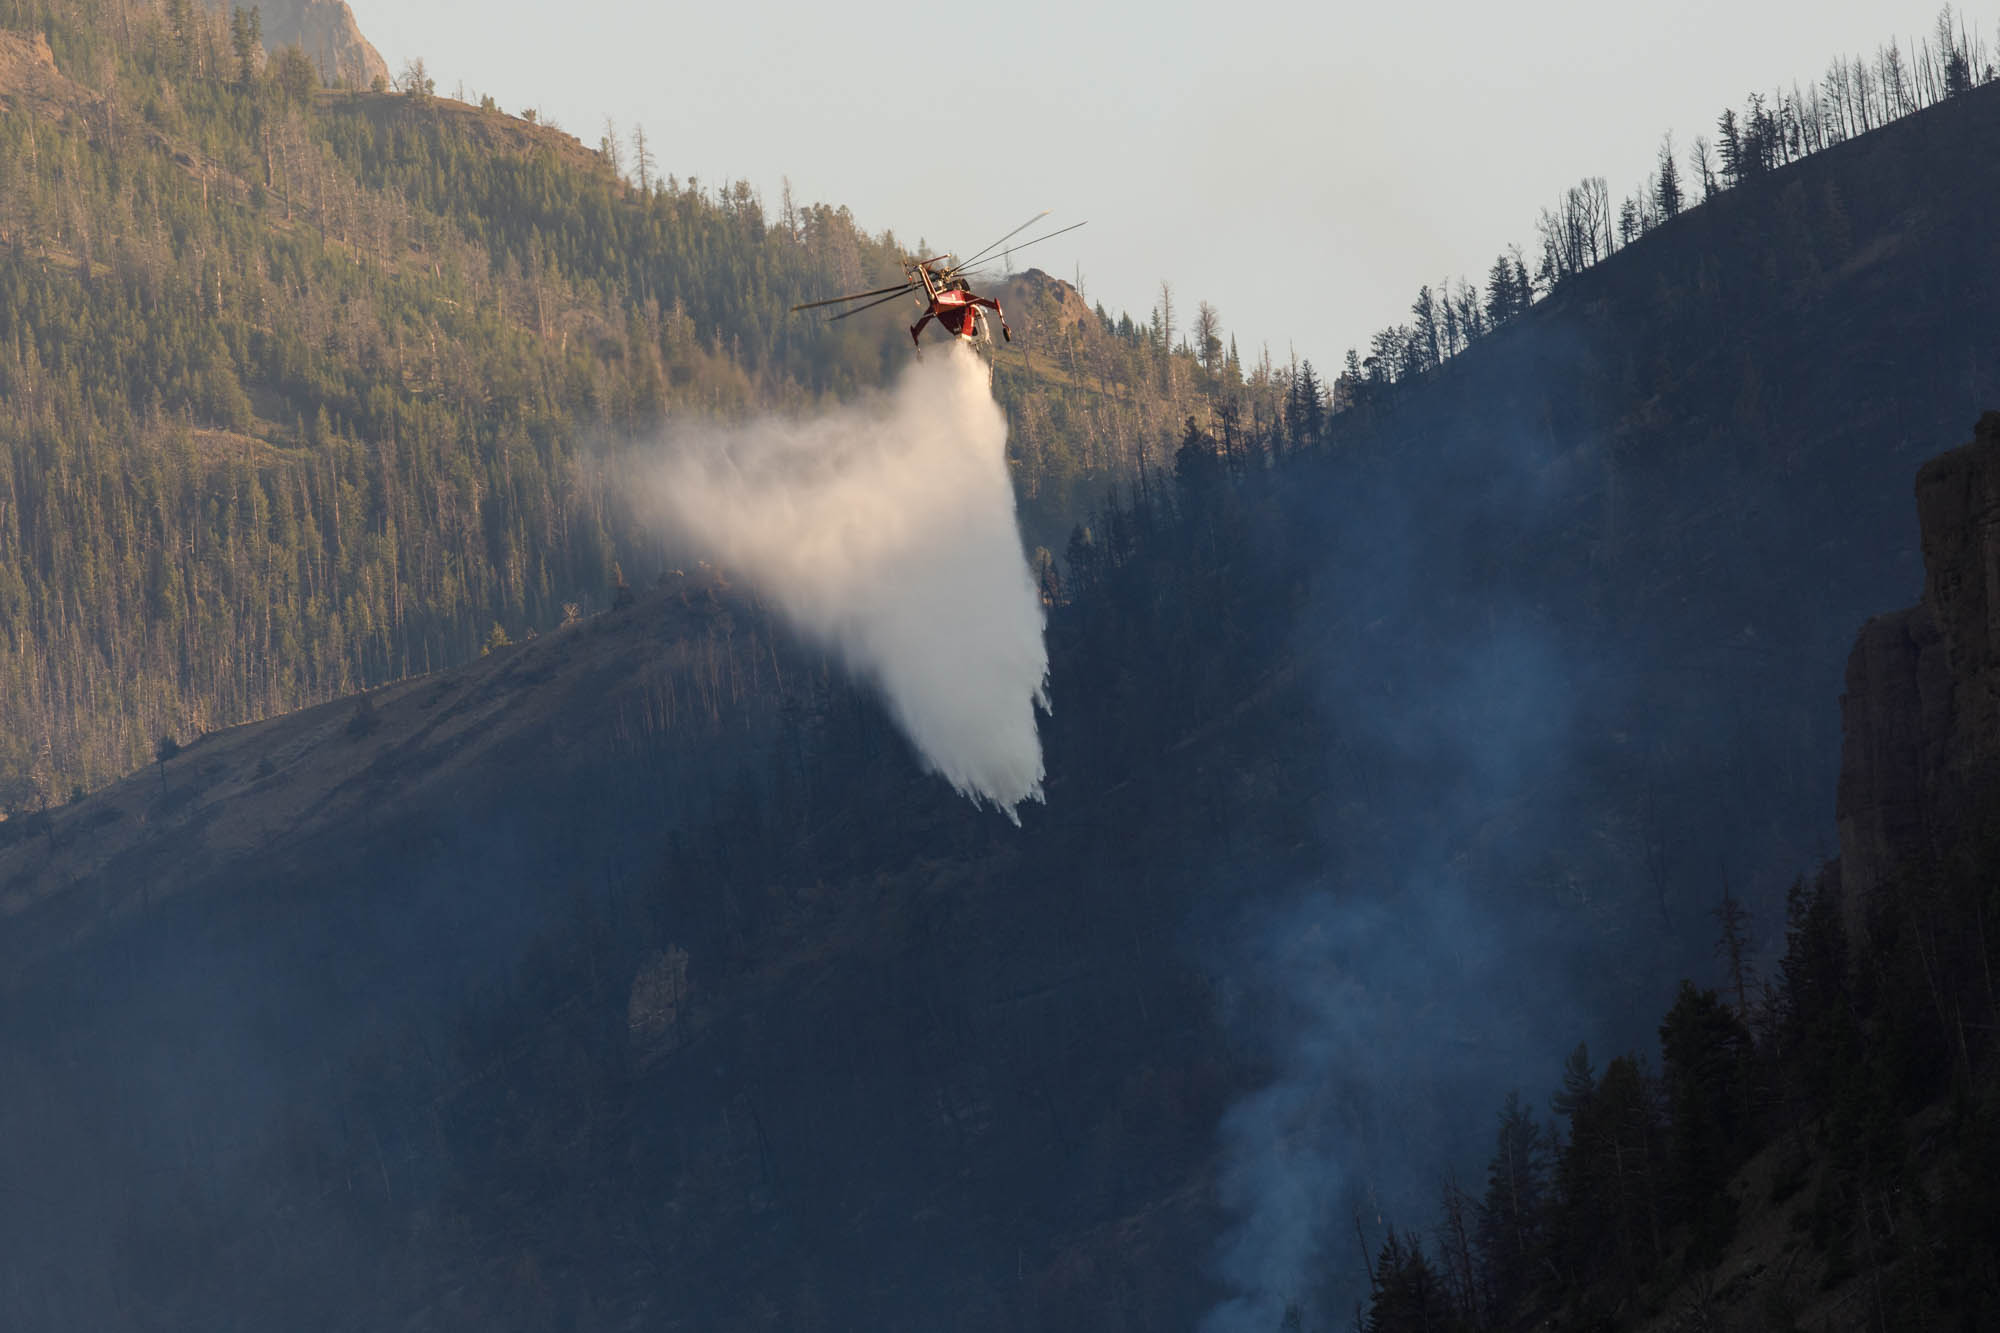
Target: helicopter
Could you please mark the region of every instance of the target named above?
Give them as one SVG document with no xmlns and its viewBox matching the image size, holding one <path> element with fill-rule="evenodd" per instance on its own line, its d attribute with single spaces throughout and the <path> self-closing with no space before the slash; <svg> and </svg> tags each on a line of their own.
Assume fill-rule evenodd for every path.
<svg viewBox="0 0 2000 1333">
<path fill-rule="evenodd" d="M 984 312 L 990 310 L 999 320 L 1004 341 L 1011 341 L 1011 332 L 999 302 L 974 294 L 967 275 L 992 264 L 1020 249 L 1086 225 L 1080 222 L 1034 237 L 997 255 L 992 253 L 1050 213 L 1044 210 L 962 262 L 950 253 L 921 258 L 907 257 L 903 260 L 905 280 L 895 286 L 803 303 L 792 308 L 793 313 L 866 299 L 867 303 L 833 316 L 829 322 L 836 322 L 906 295 L 916 295 L 925 307 L 918 321 L 909 329 L 914 345 L 921 349 L 921 332 L 933 320 L 950 335 L 967 343 L 991 342 Z"/>
</svg>

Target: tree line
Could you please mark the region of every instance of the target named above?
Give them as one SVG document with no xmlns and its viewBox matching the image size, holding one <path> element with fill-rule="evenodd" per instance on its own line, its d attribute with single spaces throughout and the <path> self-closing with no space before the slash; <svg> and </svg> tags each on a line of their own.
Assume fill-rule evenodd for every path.
<svg viewBox="0 0 2000 1333">
<path fill-rule="evenodd" d="M 1327 390 L 1329 408 L 1336 412 L 1381 399 L 1399 386 L 1418 380 L 1586 270 L 1687 211 L 1780 168 L 1999 79 L 2000 65 L 1984 34 L 1947 4 L 1930 30 L 1906 47 L 1893 38 L 1869 55 L 1835 57 L 1819 81 L 1750 94 L 1742 108 L 1724 108 L 1712 134 L 1697 135 L 1681 155 L 1670 133 L 1661 140 L 1654 167 L 1632 192 L 1617 200 L 1605 177 L 1590 175 L 1567 189 L 1537 217 L 1533 252 L 1512 245 L 1496 258 L 1482 286 L 1462 278 L 1421 286 L 1407 321 L 1375 332 L 1365 352 L 1351 348 Z"/>
<path fill-rule="evenodd" d="M 1810 1262 L 1765 1285 L 1760 1326 L 1789 1329 L 1818 1294 L 1858 1280 L 1868 1328 L 1987 1327 L 2000 1313 L 2000 1217 L 1987 1185 L 2000 1162 L 1990 942 L 1984 924 L 2000 906 L 1989 868 L 1993 846 L 1955 848 L 1933 864 L 1907 867 L 1896 893 L 1882 895 L 1861 938 L 1850 938 L 1842 921 L 1837 870 L 1795 883 L 1788 898 L 1784 952 L 1772 975 L 1759 975 L 1751 956 L 1748 912 L 1726 893 L 1717 908 L 1719 986 L 1707 989 L 1685 980 L 1659 1027 L 1658 1064 L 1633 1051 L 1598 1067 L 1584 1044 L 1569 1053 L 1546 1118 L 1516 1092 L 1499 1110 L 1483 1184 L 1469 1189 L 1447 1170 L 1432 1234 L 1392 1230 L 1370 1256 L 1371 1296 L 1357 1320 L 1369 1333 L 1614 1326 L 1665 1314 L 1686 1327 L 1718 1327 L 1728 1305 L 1716 1269 L 1748 1213 L 1783 1211 Z M 1740 1168 L 1761 1153 L 1769 1169 L 1739 1177 Z"/>
</svg>

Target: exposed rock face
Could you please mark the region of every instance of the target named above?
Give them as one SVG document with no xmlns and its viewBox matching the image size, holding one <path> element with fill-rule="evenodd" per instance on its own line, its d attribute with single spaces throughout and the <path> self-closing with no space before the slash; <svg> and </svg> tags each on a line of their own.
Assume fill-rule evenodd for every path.
<svg viewBox="0 0 2000 1333">
<path fill-rule="evenodd" d="M 1973 783 L 1989 775 L 2000 756 L 2000 412 L 1989 412 L 1977 425 L 1975 442 L 1932 461 L 1918 474 L 1917 495 L 1927 573 L 1925 599 L 1938 619 L 1954 689 L 1955 726 L 1950 734 L 1947 761 L 1961 780 Z"/>
<path fill-rule="evenodd" d="M 22 109 L 57 119 L 71 110 L 95 102 L 95 95 L 74 83 L 59 71 L 46 37 L 39 32 L 31 35 L 0 31 L 0 110 Z"/>
<path fill-rule="evenodd" d="M 322 78 L 330 84 L 343 83 L 356 88 L 368 88 L 376 76 L 390 77 L 386 61 L 362 33 L 346 0 L 260 0 L 262 30 L 266 47 L 272 51 L 298 43 L 321 69 Z"/>
<path fill-rule="evenodd" d="M 1919 606 L 1871 620 L 1862 630 L 1849 659 L 1842 705 L 1844 744 L 1837 804 L 1844 903 L 1850 933 L 1863 927 L 1870 902 L 1896 877 L 1932 864 L 1940 848 L 1955 845 L 1985 816 L 2000 785 L 2000 412 L 1989 412 L 1977 423 L 1974 442 L 1935 459 L 1921 469 L 1915 486 L 1927 580 Z"/>
<path fill-rule="evenodd" d="M 1023 334 L 1040 334 L 1045 337 L 1059 336 L 1063 330 L 1088 322 L 1094 318 L 1091 308 L 1074 286 L 1035 267 L 1023 273 L 1011 275 L 998 285 L 995 294 L 1002 302 L 1015 332 Z"/>
</svg>

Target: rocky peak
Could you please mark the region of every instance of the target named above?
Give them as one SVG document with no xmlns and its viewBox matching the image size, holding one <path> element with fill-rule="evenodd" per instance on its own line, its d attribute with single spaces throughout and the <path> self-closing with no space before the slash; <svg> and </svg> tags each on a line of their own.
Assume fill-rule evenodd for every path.
<svg viewBox="0 0 2000 1333">
<path fill-rule="evenodd" d="M 1092 321 L 1094 315 L 1089 305 L 1074 286 L 1039 269 L 1032 268 L 1024 272 L 1008 276 L 999 286 L 997 294 L 1002 301 L 1016 330 L 1021 332 L 1051 334 Z"/>
<path fill-rule="evenodd" d="M 274 52 L 288 45 L 299 44 L 319 68 L 325 82 L 367 89 L 376 77 L 389 78 L 388 64 L 363 34 L 346 0 L 259 0 L 263 38 L 267 49 Z"/>
<path fill-rule="evenodd" d="M 1851 934 L 1864 926 L 1870 903 L 1902 875 L 1921 871 L 1973 829 L 1972 822 L 2000 790 L 2000 412 L 1987 412 L 1976 425 L 1974 442 L 1934 459 L 1920 470 L 1915 487 L 1926 575 L 1922 601 L 1915 607 L 1871 620 L 1861 631 L 1850 656 L 1842 705 L 1844 741 L 1837 807 L 1844 909 Z"/>
</svg>

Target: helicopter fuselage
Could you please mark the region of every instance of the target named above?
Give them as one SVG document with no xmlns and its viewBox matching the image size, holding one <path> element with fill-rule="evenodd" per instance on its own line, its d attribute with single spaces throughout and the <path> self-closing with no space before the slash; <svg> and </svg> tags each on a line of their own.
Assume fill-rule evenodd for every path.
<svg viewBox="0 0 2000 1333">
<path fill-rule="evenodd" d="M 927 298 L 927 307 L 923 315 L 911 329 L 912 342 L 920 344 L 920 333 L 925 324 L 934 320 L 952 336 L 968 342 L 977 342 L 985 332 L 980 314 L 980 309 L 990 309 L 1000 318 L 1003 332 L 1011 339 L 1001 307 L 998 302 L 975 295 L 963 280 L 943 281 L 926 265 L 914 265 L 923 284 Z"/>
</svg>

